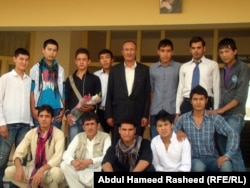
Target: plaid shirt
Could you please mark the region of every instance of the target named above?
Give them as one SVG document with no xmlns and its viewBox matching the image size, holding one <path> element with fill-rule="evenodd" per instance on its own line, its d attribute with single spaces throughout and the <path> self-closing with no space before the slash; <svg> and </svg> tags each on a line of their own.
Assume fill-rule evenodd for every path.
<svg viewBox="0 0 250 188">
<path fill-rule="evenodd" d="M 233 130 L 230 126 L 224 119 L 223 117 L 217 114 L 208 114 L 205 112 L 203 121 L 200 128 L 196 127 L 193 116 L 191 111 L 180 116 L 176 122 L 174 128 L 175 132 L 178 130 L 183 130 L 187 135 L 191 144 L 192 154 L 192 158 L 201 158 L 218 157 L 219 155 L 217 150 L 215 146 L 215 142 L 214 137 L 216 132 L 228 137 L 227 141 L 226 152 L 224 155 L 230 158 L 236 153 L 239 146 L 239 135 L 235 132 Z"/>
</svg>

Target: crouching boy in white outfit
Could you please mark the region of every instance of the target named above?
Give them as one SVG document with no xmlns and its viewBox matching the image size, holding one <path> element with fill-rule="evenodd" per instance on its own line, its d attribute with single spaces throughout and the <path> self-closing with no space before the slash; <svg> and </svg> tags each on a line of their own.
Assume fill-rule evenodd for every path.
<svg viewBox="0 0 250 188">
<path fill-rule="evenodd" d="M 68 184 L 70 188 L 87 187 L 93 187 L 93 182 L 94 172 L 101 171 L 101 163 L 105 154 L 107 149 L 111 146 L 111 140 L 109 134 L 102 132 L 98 130 L 98 121 L 99 123 L 98 117 L 94 112 L 90 111 L 83 114 L 83 128 L 84 132 L 77 134 L 73 139 L 68 146 L 67 150 L 63 153 L 63 161 L 60 166 L 64 174 Z"/>
</svg>

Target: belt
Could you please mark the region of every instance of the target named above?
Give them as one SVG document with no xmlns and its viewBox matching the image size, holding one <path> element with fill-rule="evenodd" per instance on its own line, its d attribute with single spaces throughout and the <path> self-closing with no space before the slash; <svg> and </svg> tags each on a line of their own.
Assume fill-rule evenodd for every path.
<svg viewBox="0 0 250 188">
<path fill-rule="evenodd" d="M 102 110 L 104 111 L 105 110 L 105 106 L 99 106 L 100 107 L 97 109 Z"/>
</svg>

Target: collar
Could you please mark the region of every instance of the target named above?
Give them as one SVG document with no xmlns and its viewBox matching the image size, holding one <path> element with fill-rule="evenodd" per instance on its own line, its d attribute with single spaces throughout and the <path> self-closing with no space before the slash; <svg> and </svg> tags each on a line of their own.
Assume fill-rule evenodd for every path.
<svg viewBox="0 0 250 188">
<path fill-rule="evenodd" d="M 205 56 L 202 56 L 198 61 L 193 59 L 192 57 L 192 63 L 201 62 L 199 63 L 205 62 Z"/>
<path fill-rule="evenodd" d="M 157 66 L 160 67 L 161 66 L 165 67 L 169 66 L 173 66 L 174 62 L 173 60 L 170 60 L 170 62 L 167 66 L 163 65 L 160 61 L 157 62 Z"/>
<path fill-rule="evenodd" d="M 14 76 L 19 76 L 15 70 L 16 69 L 12 69 L 10 73 Z M 24 72 L 23 78 L 24 78 L 28 77 L 28 75 Z"/>
<path fill-rule="evenodd" d="M 135 69 L 137 66 L 137 62 L 135 61 L 133 66 L 132 67 L 128 67 L 124 61 L 124 67 L 127 68 Z"/>
</svg>

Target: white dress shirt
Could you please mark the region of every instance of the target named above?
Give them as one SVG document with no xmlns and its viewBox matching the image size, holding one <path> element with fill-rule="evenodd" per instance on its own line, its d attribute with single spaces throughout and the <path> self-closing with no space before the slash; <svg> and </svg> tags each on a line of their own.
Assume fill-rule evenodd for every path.
<svg viewBox="0 0 250 188">
<path fill-rule="evenodd" d="M 201 63 L 199 65 L 200 74 L 200 78 L 199 85 L 200 85 L 205 88 L 208 94 L 208 96 L 212 97 L 214 102 L 214 109 L 218 109 L 219 105 L 220 97 L 220 75 L 218 63 L 212 60 L 208 59 L 203 56 L 201 59 Z M 179 81 L 176 100 L 176 113 L 180 115 L 180 107 L 185 97 L 186 98 L 190 98 L 191 87 L 193 71 L 195 67 L 196 63 L 192 60 L 190 61 L 185 63 L 181 66 L 179 74 Z"/>
<path fill-rule="evenodd" d="M 8 124 L 20 123 L 24 123 L 28 124 L 33 125 L 33 123 L 30 108 L 30 99 L 31 83 L 31 79 L 28 75 L 24 74 L 23 78 L 22 78 L 18 75 L 14 69 L 13 70 L 7 73 L 2 75 L 0 78 L 0 126 Z"/>
<path fill-rule="evenodd" d="M 104 107 L 105 107 L 107 92 L 108 78 L 109 74 L 104 72 L 104 71 L 105 70 L 101 69 L 93 73 L 95 74 L 95 75 L 99 77 L 101 82 L 102 98 L 101 105 L 99 106 Z"/>
<path fill-rule="evenodd" d="M 177 140 L 175 132 L 173 132 L 172 135 L 171 139 L 171 143 L 169 145 L 167 151 L 165 145 L 162 140 L 160 136 L 161 135 L 158 135 L 152 139 L 151 143 L 151 147 L 153 155 L 153 161 L 152 163 L 157 171 L 166 172 L 179 172 L 177 171 L 189 172 L 191 169 L 191 146 L 188 140 L 186 139 L 181 142 Z"/>
<path fill-rule="evenodd" d="M 132 92 L 134 82 L 135 70 L 135 69 L 137 65 L 135 61 L 135 64 L 131 67 L 126 66 L 125 62 L 124 64 L 125 68 L 125 74 L 127 86 L 128 94 L 128 96 L 130 96 Z"/>
</svg>

